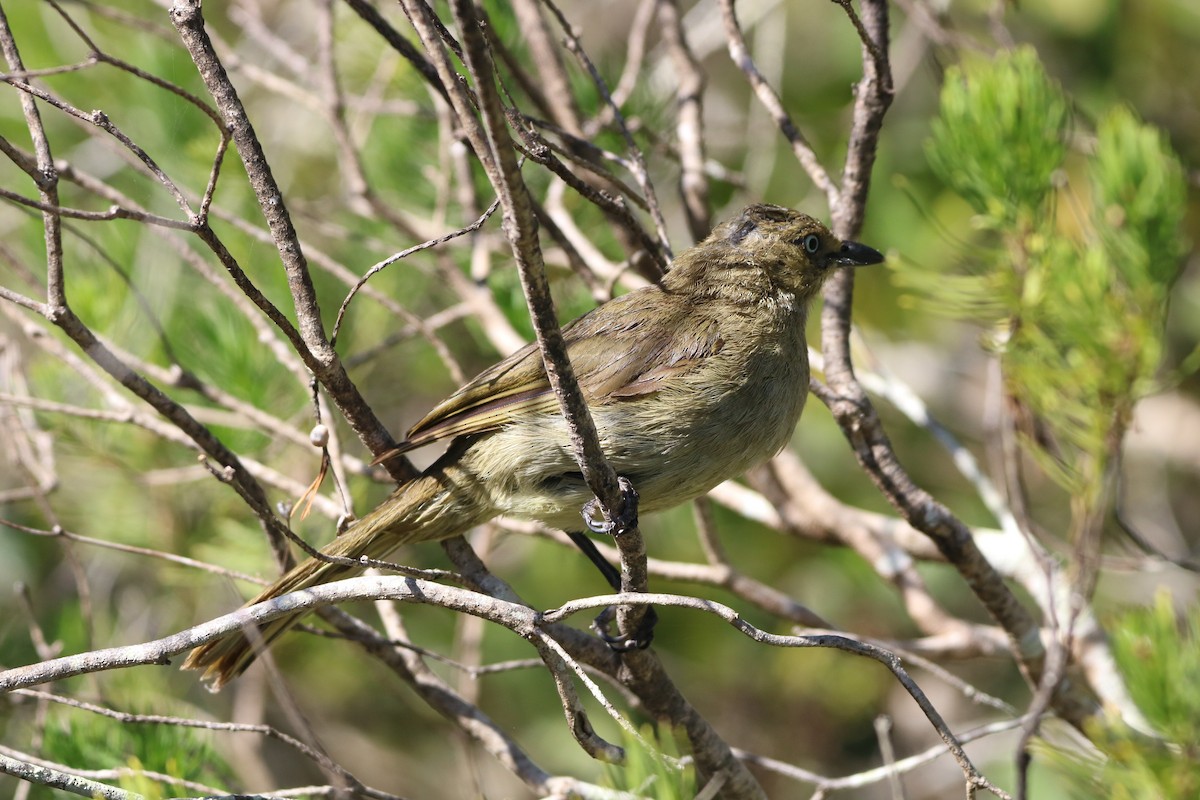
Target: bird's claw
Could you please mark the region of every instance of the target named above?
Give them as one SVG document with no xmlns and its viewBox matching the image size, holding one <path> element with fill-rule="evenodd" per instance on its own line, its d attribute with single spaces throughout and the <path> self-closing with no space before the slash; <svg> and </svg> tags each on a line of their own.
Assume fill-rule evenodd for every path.
<svg viewBox="0 0 1200 800">
<path fill-rule="evenodd" d="M 607 534 L 615 527 L 615 523 L 607 520 L 602 515 L 599 501 L 595 497 L 584 504 L 581 515 L 589 531 L 598 534 Z"/>
<path fill-rule="evenodd" d="M 653 607 L 647 607 L 644 615 L 634 630 L 626 634 L 611 635 L 608 629 L 616 614 L 616 606 L 608 606 L 593 621 L 591 627 L 596 633 L 614 652 L 621 653 L 647 649 L 652 643 L 658 619 L 657 613 Z"/>
<path fill-rule="evenodd" d="M 623 476 L 618 476 L 618 484 L 622 498 L 621 510 L 611 520 L 603 514 L 600 501 L 595 497 L 583 505 L 582 516 L 586 526 L 593 533 L 618 536 L 638 525 L 638 508 L 639 496 L 631 481 Z"/>
</svg>

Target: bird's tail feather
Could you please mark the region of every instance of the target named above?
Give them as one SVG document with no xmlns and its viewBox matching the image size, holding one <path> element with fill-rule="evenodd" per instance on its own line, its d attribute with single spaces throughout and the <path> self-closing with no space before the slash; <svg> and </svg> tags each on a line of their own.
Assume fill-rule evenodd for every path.
<svg viewBox="0 0 1200 800">
<path fill-rule="evenodd" d="M 447 538 L 463 533 L 496 513 L 470 493 L 454 491 L 455 482 L 443 471 L 424 475 L 396 489 L 390 498 L 322 549 L 324 555 L 356 560 L 364 556 L 373 559 L 382 559 L 399 546 L 409 543 Z M 308 611 L 301 611 L 263 623 L 255 629 L 241 631 L 207 643 L 193 650 L 183 665 L 183 669 L 204 670 L 203 678 L 214 692 L 242 673 L 261 650 L 297 623 Z M 292 569 L 247 604 L 252 605 L 292 592 L 333 581 L 357 572 L 359 568 L 310 557 Z"/>
</svg>

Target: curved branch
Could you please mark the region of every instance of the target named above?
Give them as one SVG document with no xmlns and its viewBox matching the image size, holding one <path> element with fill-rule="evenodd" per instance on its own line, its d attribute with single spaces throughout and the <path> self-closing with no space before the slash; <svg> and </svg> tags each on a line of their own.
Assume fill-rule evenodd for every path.
<svg viewBox="0 0 1200 800">
<path fill-rule="evenodd" d="M 687 608 L 716 616 L 756 642 L 778 647 L 827 647 L 874 659 L 889 669 L 922 710 L 959 763 L 971 785 L 1008 798 L 977 771 L 936 709 L 901 665 L 899 657 L 879 647 L 838 634 L 826 633 L 792 636 L 767 633 L 745 621 L 734 609 L 719 603 L 687 596 L 653 593 L 626 593 L 583 598 L 544 612 L 476 592 L 417 579 L 388 576 L 364 576 L 321 585 L 252 605 L 172 635 L 140 644 L 109 648 L 53 659 L 0 672 L 0 693 L 85 674 L 136 665 L 169 664 L 171 657 L 248 626 L 256 626 L 287 614 L 355 600 L 384 599 L 433 605 L 477 616 L 502 626 L 530 641 L 541 638 L 543 626 L 557 623 L 586 610 L 618 605 L 655 605 Z M 637 692 L 638 665 L 624 662 L 619 671 L 632 677 Z M 642 658 L 654 658 L 648 651 L 637 651 Z"/>
</svg>

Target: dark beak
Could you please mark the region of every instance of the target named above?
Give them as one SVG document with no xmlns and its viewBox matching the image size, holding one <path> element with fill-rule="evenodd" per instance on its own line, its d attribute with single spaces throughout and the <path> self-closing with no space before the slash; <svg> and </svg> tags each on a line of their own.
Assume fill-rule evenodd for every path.
<svg viewBox="0 0 1200 800">
<path fill-rule="evenodd" d="M 879 251 L 860 243 L 852 241 L 844 241 L 839 251 L 830 258 L 831 262 L 840 266 L 863 266 L 881 263 L 885 258 Z"/>
</svg>

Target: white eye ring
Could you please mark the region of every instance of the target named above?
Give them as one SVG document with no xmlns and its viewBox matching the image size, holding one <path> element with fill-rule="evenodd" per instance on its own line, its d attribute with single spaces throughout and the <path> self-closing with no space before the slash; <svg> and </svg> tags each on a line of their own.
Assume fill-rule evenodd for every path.
<svg viewBox="0 0 1200 800">
<path fill-rule="evenodd" d="M 815 234 L 808 234 L 803 241 L 803 246 L 807 253 L 814 254 L 820 249 L 820 238 Z"/>
</svg>

